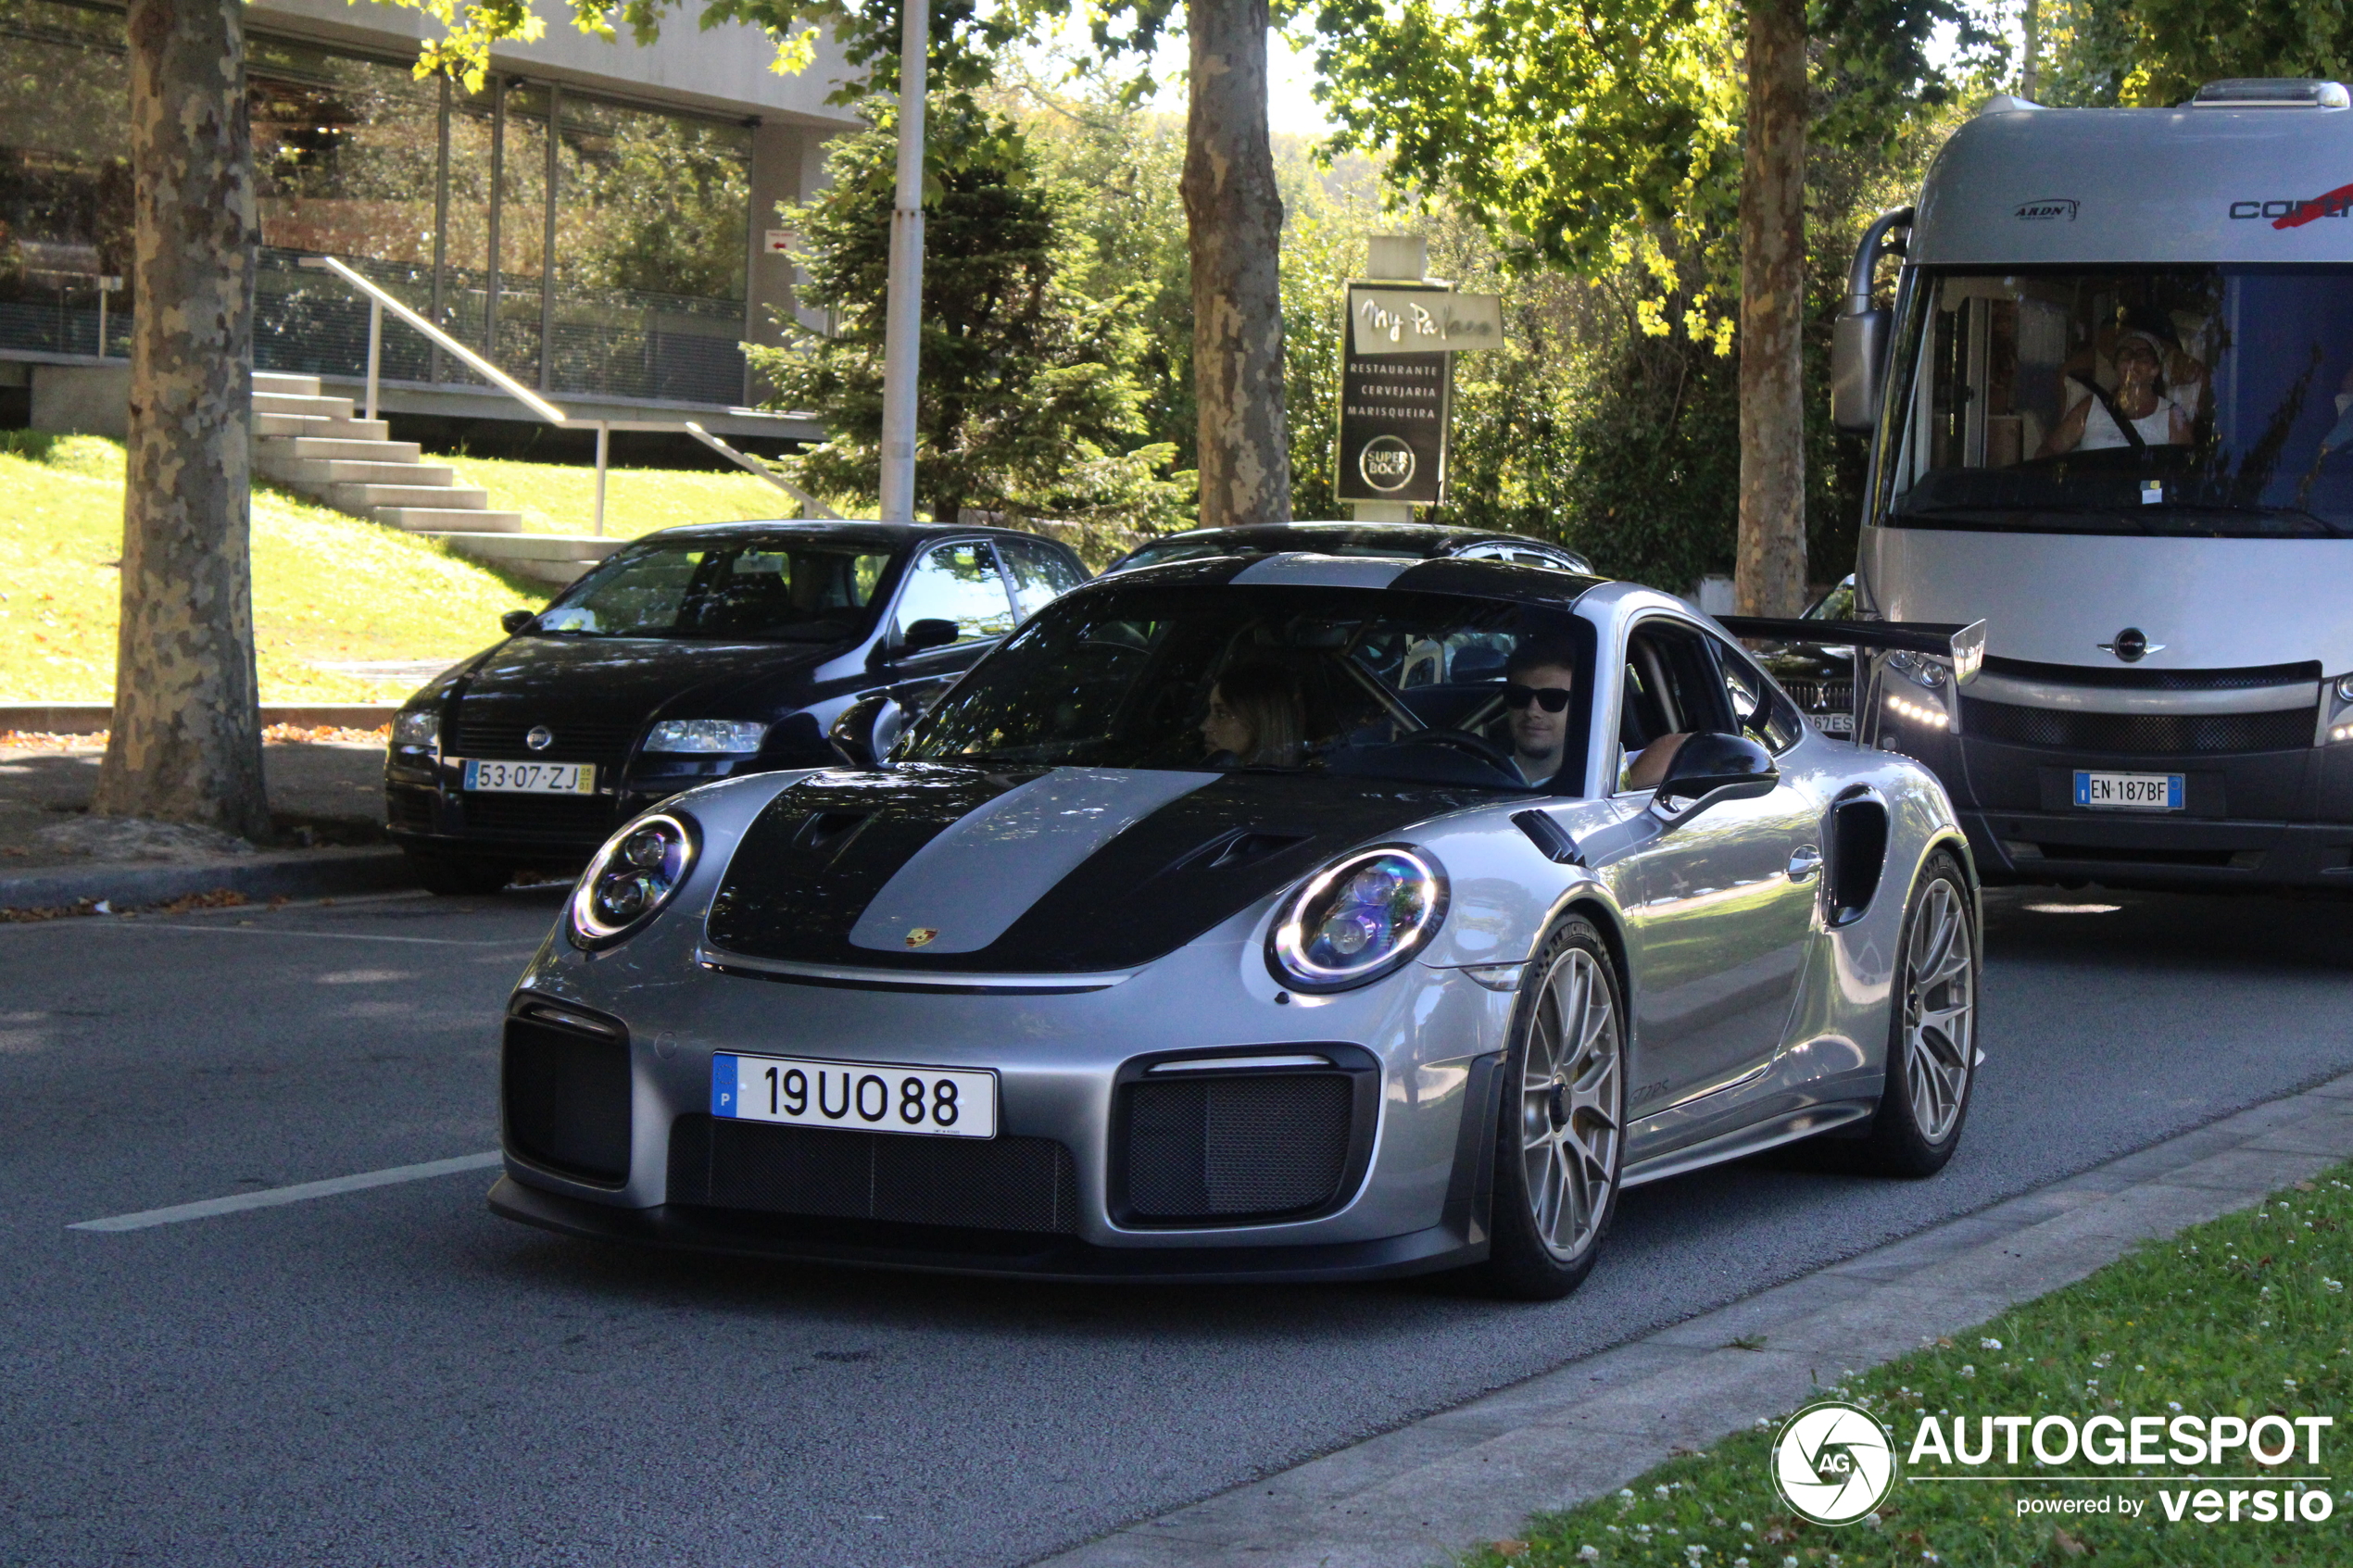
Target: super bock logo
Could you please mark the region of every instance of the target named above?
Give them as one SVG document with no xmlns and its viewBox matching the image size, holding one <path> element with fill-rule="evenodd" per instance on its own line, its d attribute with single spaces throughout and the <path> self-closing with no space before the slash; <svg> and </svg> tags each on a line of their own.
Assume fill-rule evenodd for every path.
<svg viewBox="0 0 2353 1568">
<path fill-rule="evenodd" d="M 1801 1410 L 1781 1427 L 1771 1450 L 1770 1461 L 1777 1490 L 1793 1512 L 1818 1524 L 1839 1525 L 1857 1521 L 1876 1509 L 1894 1483 L 1896 1466 L 1892 1442 L 1877 1420 L 1856 1405 L 1828 1400 Z"/>
</svg>

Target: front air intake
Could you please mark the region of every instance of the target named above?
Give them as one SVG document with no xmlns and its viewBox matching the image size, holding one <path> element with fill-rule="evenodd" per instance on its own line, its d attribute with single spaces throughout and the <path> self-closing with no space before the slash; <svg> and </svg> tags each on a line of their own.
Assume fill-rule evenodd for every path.
<svg viewBox="0 0 2353 1568">
<path fill-rule="evenodd" d="M 1378 1082 L 1376 1070 L 1309 1058 L 1310 1065 L 1221 1069 L 1214 1060 L 1176 1062 L 1123 1074 L 1114 1098 L 1113 1206 L 1120 1223 L 1148 1226 L 1302 1219 L 1332 1210 L 1354 1189 L 1368 1154 Z"/>
<path fill-rule="evenodd" d="M 585 1018 L 511 1016 L 507 1020 L 502 1056 L 502 1113 L 506 1148 L 527 1162 L 586 1183 L 618 1187 L 626 1182 L 630 1169 L 632 1087 L 626 1035 L 619 1027 Z"/>
</svg>

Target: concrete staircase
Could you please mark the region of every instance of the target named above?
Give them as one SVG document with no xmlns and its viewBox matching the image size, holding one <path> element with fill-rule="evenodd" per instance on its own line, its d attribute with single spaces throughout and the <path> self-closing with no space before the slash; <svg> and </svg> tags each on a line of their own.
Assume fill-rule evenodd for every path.
<svg viewBox="0 0 2353 1568">
<path fill-rule="evenodd" d="M 441 540 L 457 552 L 541 581 L 566 585 L 626 541 L 597 537 L 525 533 L 521 512 L 490 510 L 485 490 L 458 483 L 454 470 L 423 460 L 418 443 L 390 441 L 386 421 L 358 419 L 351 398 L 323 395 L 317 377 L 255 372 L 253 397 L 253 464 L 258 474 L 335 509 Z"/>
</svg>

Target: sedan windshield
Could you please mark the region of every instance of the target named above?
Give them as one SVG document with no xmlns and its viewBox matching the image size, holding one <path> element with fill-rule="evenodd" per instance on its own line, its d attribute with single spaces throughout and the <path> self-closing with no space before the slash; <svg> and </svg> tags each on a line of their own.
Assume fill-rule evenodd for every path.
<svg viewBox="0 0 2353 1568">
<path fill-rule="evenodd" d="M 768 539 L 625 551 L 583 579 L 539 616 L 535 632 L 600 637 L 760 640 L 834 640 L 860 630 L 889 555 L 795 541 Z"/>
<path fill-rule="evenodd" d="M 2219 537 L 2353 537 L 2353 272 L 2332 269 L 2197 266 L 1928 273 L 1919 282 L 1900 361 L 1912 367 L 1907 417 L 1899 413 L 1884 476 L 1890 525 L 1942 529 Z"/>
<path fill-rule="evenodd" d="M 897 749 L 899 759 L 1176 770 L 1239 769 L 1519 789 L 1552 786 L 1562 756 L 1572 756 L 1592 666 L 1591 635 L 1571 615 L 1546 608 L 1438 595 L 1313 588 L 1150 587 L 1087 593 L 1051 605 L 951 690 Z M 1516 735 L 1550 739 L 1551 763 L 1517 746 Z M 1562 688 L 1560 698 L 1529 690 Z"/>
</svg>

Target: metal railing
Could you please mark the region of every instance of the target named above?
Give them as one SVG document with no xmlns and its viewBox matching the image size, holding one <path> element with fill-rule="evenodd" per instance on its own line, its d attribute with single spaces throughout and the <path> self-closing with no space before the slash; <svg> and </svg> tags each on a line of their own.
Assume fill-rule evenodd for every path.
<svg viewBox="0 0 2353 1568">
<path fill-rule="evenodd" d="M 805 513 L 837 521 L 840 516 L 816 497 L 753 457 L 736 448 L 695 421 L 577 420 L 421 315 L 339 258 L 322 256 L 301 257 L 301 267 L 330 272 L 361 293 L 370 301 L 364 418 L 372 422 L 378 414 L 384 319 L 386 310 L 547 422 L 575 429 L 593 423 L 597 433 L 594 533 L 604 534 L 610 438 L 612 430 L 683 433 L 796 499 Z"/>
</svg>

